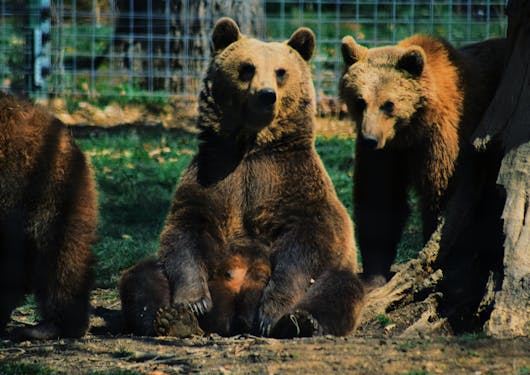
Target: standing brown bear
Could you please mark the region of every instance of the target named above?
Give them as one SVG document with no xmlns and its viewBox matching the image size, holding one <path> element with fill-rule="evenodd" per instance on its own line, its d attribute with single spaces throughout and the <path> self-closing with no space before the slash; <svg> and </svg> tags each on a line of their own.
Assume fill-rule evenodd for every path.
<svg viewBox="0 0 530 375">
<path fill-rule="evenodd" d="M 224 17 L 216 23 L 212 34 L 213 54 L 199 99 L 200 144 L 198 154 L 181 178 L 160 242 L 159 259 L 165 277 L 169 280 L 170 310 L 188 306 L 200 316 L 212 310 L 212 299 L 209 281 L 220 254 L 226 254 L 232 243 L 244 238 L 263 245 L 263 252 L 270 261 L 271 276 L 263 292 L 253 330 L 260 334 L 276 337 L 308 336 L 318 334 L 345 335 L 353 330 L 358 319 L 363 297 L 362 285 L 356 274 L 356 255 L 352 223 L 345 209 L 338 199 L 333 186 L 314 147 L 314 126 L 315 96 L 311 78 L 309 61 L 315 48 L 315 37 L 309 29 L 299 28 L 286 43 L 267 43 L 243 36 L 233 20 Z M 146 295 L 127 308 L 139 312 L 143 306 L 152 306 L 149 290 L 143 289 L 146 284 L 121 281 L 122 295 Z M 155 329 L 163 332 L 162 325 L 157 319 Z M 126 274 L 133 281 L 134 268 Z"/>
<path fill-rule="evenodd" d="M 78 337 L 84 334 L 88 326 L 89 292 L 91 287 L 93 256 L 91 249 L 95 236 L 97 213 L 97 201 L 92 171 L 83 154 L 75 144 L 64 125 L 41 109 L 0 91 L 0 331 L 4 330 L 10 318 L 11 311 L 21 302 L 26 293 L 33 293 L 37 302 L 42 321 L 34 327 L 24 328 L 19 332 L 23 337 L 43 339 L 58 337 Z"/>
<path fill-rule="evenodd" d="M 340 83 L 340 92 L 357 126 L 357 132 L 354 183 L 354 219 L 357 229 L 357 236 L 363 260 L 364 275 L 368 283 L 374 286 L 384 283 L 390 275 L 390 267 L 396 255 L 396 248 L 409 212 L 407 194 L 410 187 L 415 188 L 420 199 L 424 241 L 428 240 L 435 228 L 437 218 L 458 175 L 458 167 L 463 155 L 470 151 L 469 138 L 494 94 L 502 69 L 505 40 L 490 40 L 456 50 L 442 39 L 424 35 L 414 35 L 393 46 L 368 49 L 359 45 L 350 36 L 342 39 L 342 52 L 346 68 Z"/>
</svg>

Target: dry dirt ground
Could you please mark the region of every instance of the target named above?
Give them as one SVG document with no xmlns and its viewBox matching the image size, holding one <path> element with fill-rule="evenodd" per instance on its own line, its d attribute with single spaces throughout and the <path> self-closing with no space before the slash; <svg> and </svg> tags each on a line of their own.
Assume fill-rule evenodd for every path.
<svg viewBox="0 0 530 375">
<path fill-rule="evenodd" d="M 530 374 L 530 339 L 497 340 L 480 336 L 406 338 L 393 337 L 391 331 L 386 333 L 382 326 L 362 329 L 353 335 L 339 338 L 328 336 L 315 338 L 284 340 L 269 339 L 247 335 L 225 338 L 215 335 L 182 339 L 166 337 L 155 338 L 133 337 L 122 333 L 120 305 L 116 290 L 98 289 L 93 292 L 92 302 L 93 312 L 89 334 L 82 339 L 72 340 L 65 339 L 36 342 L 14 342 L 7 340 L 0 341 L 0 362 L 34 364 L 66 374 L 115 373 L 126 370 L 144 374 L 206 373 L 211 374 L 243 373 L 272 374 L 298 373 L 303 374 L 347 373 L 370 374 Z M 31 320 L 32 311 L 18 309 L 13 314 L 14 324 L 18 325 Z"/>
</svg>

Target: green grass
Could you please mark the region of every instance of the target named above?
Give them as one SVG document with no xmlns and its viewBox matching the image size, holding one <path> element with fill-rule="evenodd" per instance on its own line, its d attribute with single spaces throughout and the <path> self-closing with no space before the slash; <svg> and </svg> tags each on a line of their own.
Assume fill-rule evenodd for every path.
<svg viewBox="0 0 530 375">
<path fill-rule="evenodd" d="M 37 364 L 28 364 L 7 362 L 5 363 L 0 363 L 0 374 L 5 375 L 58 375 L 62 373 Z"/>
<path fill-rule="evenodd" d="M 98 234 L 99 240 L 94 248 L 97 259 L 96 274 L 97 286 L 113 286 L 119 276 L 119 271 L 132 265 L 141 258 L 156 251 L 158 244 L 158 236 L 162 228 L 172 197 L 175 186 L 184 168 L 189 164 L 196 148 L 195 137 L 186 134 L 178 135 L 138 136 L 136 133 L 98 136 L 79 141 L 81 146 L 90 156 L 95 170 L 99 193 L 100 217 Z"/>
<path fill-rule="evenodd" d="M 175 187 L 182 172 L 190 162 L 197 148 L 196 136 L 185 133 L 158 135 L 139 135 L 135 133 L 120 133 L 93 136 L 79 141 L 80 146 L 90 155 L 95 170 L 99 193 L 100 215 L 98 234 L 99 239 L 94 249 L 97 258 L 96 273 L 96 284 L 101 287 L 114 287 L 120 275 L 120 271 L 136 263 L 139 259 L 156 252 L 158 245 L 158 236 L 162 229 L 172 198 Z M 352 139 L 334 138 L 318 138 L 316 144 L 318 150 L 334 184 L 339 197 L 351 214 L 352 210 L 352 184 L 354 143 Z M 398 263 L 414 257 L 421 246 L 419 219 L 414 214 L 407 227 L 398 251 Z M 411 196 L 411 204 L 416 205 L 415 201 Z"/>
<path fill-rule="evenodd" d="M 384 314 L 378 314 L 375 318 L 376 321 L 383 327 L 393 324 L 393 322 L 391 318 Z"/>
</svg>

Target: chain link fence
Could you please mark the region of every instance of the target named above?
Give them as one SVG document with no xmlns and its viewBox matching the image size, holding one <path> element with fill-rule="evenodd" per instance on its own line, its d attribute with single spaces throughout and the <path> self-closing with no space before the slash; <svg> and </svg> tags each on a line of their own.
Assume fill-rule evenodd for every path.
<svg viewBox="0 0 530 375">
<path fill-rule="evenodd" d="M 267 40 L 286 40 L 297 27 L 304 26 L 311 28 L 317 36 L 318 48 L 313 61 L 315 83 L 319 100 L 336 96 L 338 77 L 341 71 L 340 40 L 345 35 L 352 35 L 364 45 L 373 46 L 393 43 L 414 33 L 427 33 L 443 36 L 457 46 L 505 34 L 504 1 L 378 0 L 307 1 L 301 0 L 194 0 L 53 0 L 0 0 L 0 88 L 37 97 L 63 97 L 72 101 L 87 100 L 102 104 L 110 102 L 126 103 L 131 102 L 162 101 L 172 97 L 193 101 L 199 91 L 201 75 L 209 58 L 209 34 L 216 19 L 222 16 L 230 16 L 237 20 L 243 32 Z"/>
</svg>

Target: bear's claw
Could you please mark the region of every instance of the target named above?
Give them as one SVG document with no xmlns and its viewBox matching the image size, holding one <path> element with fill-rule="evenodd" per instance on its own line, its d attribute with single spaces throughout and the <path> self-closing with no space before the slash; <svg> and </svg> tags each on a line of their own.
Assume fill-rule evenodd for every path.
<svg viewBox="0 0 530 375">
<path fill-rule="evenodd" d="M 259 334 L 263 336 L 267 337 L 270 335 L 272 324 L 272 320 L 268 319 L 264 319 L 266 320 L 261 320 L 259 326 Z"/>
<path fill-rule="evenodd" d="M 173 305 L 175 306 L 162 307 L 157 311 L 155 320 L 153 326 L 155 333 L 159 336 L 169 336 L 182 338 L 194 335 L 201 335 L 204 333 L 199 326 L 197 318 L 194 312 L 190 308 L 189 306 L 181 305 Z"/>
<path fill-rule="evenodd" d="M 206 298 L 203 298 L 198 301 L 191 303 L 188 304 L 188 306 L 194 313 L 197 317 L 203 315 L 205 315 L 212 307 L 212 303 L 210 299 Z"/>
</svg>

